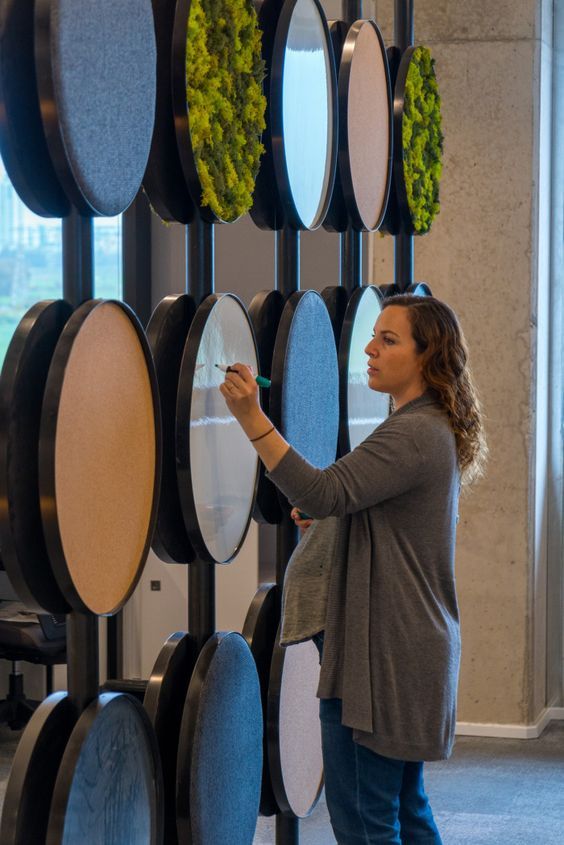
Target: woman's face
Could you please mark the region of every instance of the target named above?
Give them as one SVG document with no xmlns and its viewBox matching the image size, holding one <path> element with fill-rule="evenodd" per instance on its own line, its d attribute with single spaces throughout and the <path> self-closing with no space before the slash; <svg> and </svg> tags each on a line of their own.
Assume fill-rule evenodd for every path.
<svg viewBox="0 0 564 845">
<path fill-rule="evenodd" d="M 390 305 L 382 311 L 376 322 L 372 338 L 365 348 L 368 359 L 368 386 L 375 391 L 391 394 L 395 399 L 418 391 L 423 392 L 425 384 L 422 374 L 422 357 L 418 352 L 411 330 L 407 307 Z"/>
</svg>

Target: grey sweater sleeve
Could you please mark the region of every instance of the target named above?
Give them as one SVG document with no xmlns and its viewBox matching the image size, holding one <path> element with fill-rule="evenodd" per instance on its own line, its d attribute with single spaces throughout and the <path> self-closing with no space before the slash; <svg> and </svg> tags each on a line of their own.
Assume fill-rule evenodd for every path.
<svg viewBox="0 0 564 845">
<path fill-rule="evenodd" d="M 349 514 L 365 509 L 387 499 L 397 496 L 419 484 L 426 475 L 426 453 L 417 444 L 418 425 L 422 418 L 418 415 L 405 415 L 394 419 L 389 419 L 350 453 L 323 470 L 314 467 L 291 447 L 274 469 L 267 475 L 287 497 L 291 503 L 316 519 Z"/>
</svg>

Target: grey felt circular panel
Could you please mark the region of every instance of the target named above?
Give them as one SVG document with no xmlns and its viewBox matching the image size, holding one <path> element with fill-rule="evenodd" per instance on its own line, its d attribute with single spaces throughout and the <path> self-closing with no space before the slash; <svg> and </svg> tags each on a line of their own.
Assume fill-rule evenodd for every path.
<svg viewBox="0 0 564 845">
<path fill-rule="evenodd" d="M 202 651 L 190 684 L 182 724 L 178 769 L 184 769 L 184 774 L 179 773 L 177 803 L 179 810 L 179 826 L 188 821 L 189 840 L 183 838 L 181 825 L 179 831 L 181 841 L 189 841 L 195 845 L 213 844 L 248 845 L 253 841 L 260 801 L 263 755 L 263 719 L 259 682 L 254 659 L 245 640 L 237 633 L 218 633 L 211 638 Z M 188 814 L 185 813 L 187 796 L 189 800 Z"/>
<path fill-rule="evenodd" d="M 60 132 L 70 173 L 78 191 L 94 213 L 109 216 L 121 213 L 131 202 L 139 189 L 147 162 L 153 130 L 156 90 L 156 50 L 151 0 L 50 0 L 50 46 L 54 94 Z"/>
<path fill-rule="evenodd" d="M 55 787 L 47 837 L 47 844 L 76 845 L 80 843 L 103 843 L 107 845 L 154 845 L 159 839 L 159 821 L 162 784 L 159 759 L 155 752 L 156 745 L 148 718 L 139 704 L 126 695 L 106 693 L 93 701 L 81 716 L 72 734 L 62 760 Z"/>
<path fill-rule="evenodd" d="M 335 460 L 339 425 L 339 379 L 337 355 L 332 324 L 326 307 L 320 295 L 314 291 L 307 291 L 300 298 L 294 313 L 287 340 L 284 364 L 284 376 L 282 388 L 281 425 L 283 435 L 293 447 L 315 466 L 323 468 Z"/>
</svg>

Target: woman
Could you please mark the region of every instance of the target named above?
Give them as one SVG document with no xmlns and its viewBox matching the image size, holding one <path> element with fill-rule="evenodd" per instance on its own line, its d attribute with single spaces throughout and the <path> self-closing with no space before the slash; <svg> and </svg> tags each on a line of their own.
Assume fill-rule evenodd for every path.
<svg viewBox="0 0 564 845">
<path fill-rule="evenodd" d="M 258 389 L 249 368 L 238 363 L 220 388 L 229 408 L 251 439 L 271 479 L 295 506 L 292 516 L 303 530 L 310 522 L 300 519 L 297 508 L 315 519 L 340 516 L 349 535 L 345 562 L 332 568 L 319 689 L 326 796 L 333 830 L 339 845 L 374 843 L 435 844 L 441 842 L 423 786 L 423 761 L 448 758 L 453 745 L 460 649 L 458 609 L 454 573 L 454 548 L 460 486 L 481 475 L 487 454 L 480 410 L 468 367 L 466 345 L 454 311 L 435 298 L 403 295 L 386 299 L 367 347 L 369 388 L 392 396 L 394 411 L 363 443 L 324 471 L 313 467 L 290 447 L 259 408 Z"/>
</svg>

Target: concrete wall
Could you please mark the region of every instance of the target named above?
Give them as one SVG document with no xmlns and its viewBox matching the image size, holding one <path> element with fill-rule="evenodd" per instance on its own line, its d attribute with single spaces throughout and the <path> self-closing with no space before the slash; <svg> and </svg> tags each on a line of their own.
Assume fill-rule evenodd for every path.
<svg viewBox="0 0 564 845">
<path fill-rule="evenodd" d="M 551 83 L 551 38 L 552 4 L 526 0 L 501 0 L 497 3 L 456 0 L 416 0 L 416 41 L 433 47 L 442 97 L 446 141 L 441 213 L 430 235 L 416 241 L 416 279 L 430 283 L 435 294 L 449 302 L 459 315 L 469 342 L 474 373 L 483 399 L 491 457 L 487 477 L 462 502 L 457 551 L 457 568 L 463 632 L 463 654 L 458 716 L 462 722 L 531 724 L 537 720 L 546 703 L 547 493 L 548 377 Z M 392 260 L 390 241 L 375 238 L 371 250 L 373 272 L 376 279 L 390 275 Z M 376 2 L 376 16 L 389 42 L 392 30 L 392 2 Z M 552 650 L 550 672 L 552 689 L 560 658 Z M 555 561 L 550 575 L 558 591 L 558 565 Z"/>
</svg>

